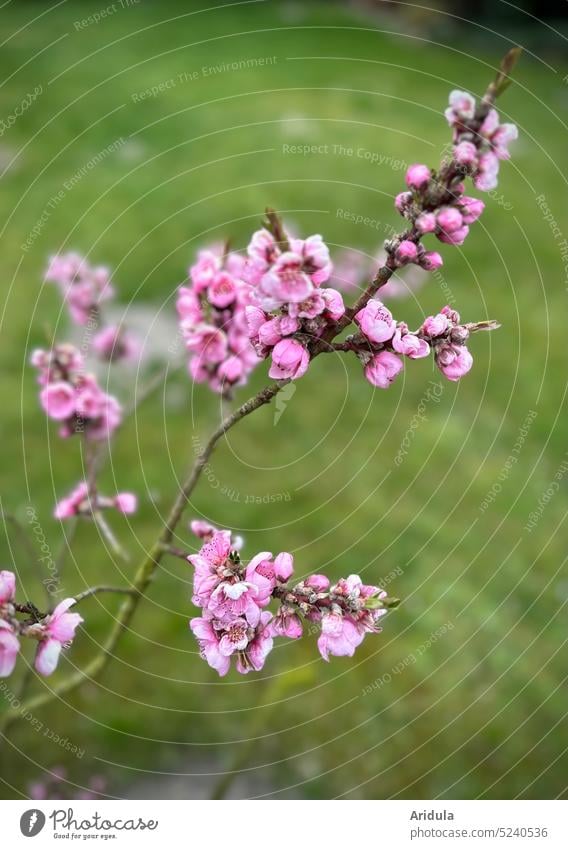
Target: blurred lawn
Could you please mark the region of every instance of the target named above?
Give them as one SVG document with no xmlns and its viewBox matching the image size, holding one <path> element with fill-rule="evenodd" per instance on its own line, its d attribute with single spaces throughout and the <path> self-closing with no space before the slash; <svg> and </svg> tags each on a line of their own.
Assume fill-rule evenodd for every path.
<svg viewBox="0 0 568 849">
<path fill-rule="evenodd" d="M 322 358 L 301 382 L 276 427 L 273 409 L 264 409 L 232 432 L 211 463 L 211 483 L 203 479 L 187 516 L 202 513 L 217 523 L 243 529 L 247 554 L 263 549 L 293 549 L 300 573 L 326 568 L 335 576 L 360 570 L 373 583 L 397 570 L 388 591 L 405 599 L 379 638 L 368 638 L 353 660 L 319 661 L 313 637 L 278 646 L 259 679 L 218 678 L 199 658 L 188 628 L 190 575 L 181 562 L 167 561 L 103 680 L 40 712 L 45 725 L 86 750 L 77 760 L 23 723 L 15 728 L 3 753 L 3 793 L 20 797 L 41 769 L 65 762 L 75 784 L 102 770 L 114 795 L 138 792 L 146 772 L 208 773 L 226 770 L 251 735 L 260 738 L 247 765 L 265 793 L 311 797 L 565 797 L 567 765 L 565 516 L 568 499 L 565 480 L 530 534 L 524 527 L 565 457 L 566 287 L 559 249 L 534 200 L 541 192 L 567 235 L 564 115 L 568 99 L 563 73 L 525 55 L 501 107 L 521 129 L 513 160 L 502 167 L 500 186 L 463 249 L 444 249 L 443 283 L 465 319 L 498 318 L 504 329 L 472 340 L 475 368 L 458 386 L 445 382 L 439 404 L 431 403 L 400 467 L 393 461 L 431 379 L 438 380 L 429 362 L 413 363 L 389 393 L 372 392 L 355 361 Z M 466 40 L 451 47 L 373 30 L 381 26 L 330 7 L 268 2 L 182 16 L 197 4 L 143 3 L 80 29 L 73 23 L 100 9 L 96 2 L 60 6 L 25 26 L 48 7 L 24 2 L 2 8 L 5 33 L 15 35 L 3 46 L 0 116 L 9 116 L 25 94 L 41 83 L 44 93 L 0 140 L 1 158 L 14 161 L 2 176 L 3 369 L 2 374 L 3 507 L 25 520 L 25 507 L 33 504 L 53 552 L 62 532 L 50 516 L 55 496 L 64 494 L 81 474 L 80 446 L 59 442 L 38 408 L 33 375 L 25 362 L 31 348 L 44 344 L 46 326 L 64 339 L 68 325 L 54 289 L 40 286 L 46 257 L 56 250 L 78 249 L 111 266 L 128 321 L 131 300 L 164 317 L 173 315 L 173 294 L 198 246 L 229 235 L 241 250 L 267 202 L 283 211 L 302 233 L 321 232 L 330 245 L 376 250 L 385 233 L 341 220 L 338 207 L 398 227 L 391 200 L 404 181 L 401 169 L 331 152 L 333 145 L 362 148 L 396 160 L 436 162 L 449 137 L 442 111 L 452 86 L 482 93 L 506 42 L 471 49 Z M 181 369 L 129 420 L 116 441 L 101 489 L 133 489 L 141 495 L 141 509 L 132 522 L 113 520 L 115 529 L 132 554 L 132 564 L 116 563 L 92 527 L 81 525 L 63 575 L 66 594 L 96 583 L 126 581 L 156 532 L 196 438 L 203 438 L 220 412 L 204 387 L 193 390 Z M 92 656 L 117 607 L 103 596 L 83 605 L 87 624 L 57 676 Z M 47 222 L 28 253 L 20 247 L 47 205 L 74 173 L 121 136 L 127 140 L 53 205 Z M 443 305 L 448 298 L 436 280 L 392 308 L 411 325 Z M 1 563 L 16 566 L 27 595 L 35 599 L 41 570 L 11 529 Z M 504 466 L 530 410 L 537 413 L 519 457 L 491 508 L 479 507 Z M 201 67 L 274 56 L 273 65 L 202 75 Z M 283 154 L 283 144 L 329 144 L 328 155 Z M 177 84 L 142 101 L 132 96 L 172 78 Z M 417 656 L 436 630 L 449 622 L 454 628 Z M 266 367 L 259 367 L 249 389 L 266 383 Z M 289 493 L 288 501 L 263 503 L 262 496 Z M 387 673 L 387 680 L 366 696 L 364 690 Z M 147 795 L 161 795 L 156 779 Z M 178 544 L 191 542 L 183 527 Z"/>
</svg>

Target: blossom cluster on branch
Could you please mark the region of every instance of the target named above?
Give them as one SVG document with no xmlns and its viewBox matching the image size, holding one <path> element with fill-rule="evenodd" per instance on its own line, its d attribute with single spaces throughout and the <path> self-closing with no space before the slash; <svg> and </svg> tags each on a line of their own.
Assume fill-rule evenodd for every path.
<svg viewBox="0 0 568 849">
<path fill-rule="evenodd" d="M 111 282 L 111 272 L 107 266 L 91 266 L 86 259 L 76 252 L 51 256 L 45 276 L 45 280 L 56 284 L 73 322 L 81 327 L 92 322 L 95 326 L 102 324 L 102 305 L 111 300 L 116 295 Z M 93 350 L 102 360 L 115 361 L 122 359 L 133 360 L 139 351 L 138 341 L 121 325 L 103 325 L 94 337 L 92 342 Z"/>
<path fill-rule="evenodd" d="M 0 571 L 0 677 L 5 677 L 11 674 L 15 666 L 20 647 L 20 638 L 28 638 L 37 642 L 37 647 L 34 664 L 37 671 L 44 676 L 49 676 L 55 671 L 62 650 L 70 645 L 75 635 L 76 628 L 84 619 L 77 613 L 70 613 L 69 609 L 75 604 L 75 598 L 68 598 L 60 602 L 50 614 L 42 614 L 31 603 L 17 604 L 15 599 L 16 591 L 16 580 L 13 571 Z M 19 618 L 24 613 L 25 619 Z"/>
<path fill-rule="evenodd" d="M 230 396 L 234 387 L 245 384 L 249 375 L 259 361 L 248 340 L 245 310 L 250 301 L 250 288 L 244 279 L 246 260 L 235 252 L 222 256 L 222 249 L 215 248 L 200 251 L 196 262 L 189 270 L 190 285 L 179 288 L 176 306 L 180 321 L 180 329 L 187 349 L 190 353 L 188 366 L 190 375 L 195 383 L 207 382 L 212 390 Z"/>
<path fill-rule="evenodd" d="M 201 251 L 176 299 L 181 332 L 188 351 L 191 378 L 228 397 L 263 360 L 270 358 L 269 375 L 277 380 L 226 416 L 201 448 L 178 493 L 157 541 L 146 554 L 127 588 L 94 587 L 57 605 L 53 611 L 41 614 L 32 603 L 16 604 L 14 573 L 0 572 L 0 676 L 13 672 L 22 636 L 37 640 L 36 667 L 43 676 L 54 672 L 62 649 L 71 642 L 82 617 L 69 611 L 77 601 L 100 590 L 127 593 L 105 646 L 85 669 L 54 691 L 67 692 L 105 668 L 165 553 L 180 554 L 170 546 L 177 524 L 217 442 L 239 421 L 272 400 L 287 382 L 302 377 L 319 354 L 346 352 L 359 358 L 368 382 L 383 389 L 389 387 L 406 362 L 432 355 L 439 369 L 450 380 L 457 381 L 471 369 L 472 357 L 466 344 L 473 333 L 498 327 L 494 321 L 463 322 L 457 312 L 447 305 L 412 331 L 404 321 L 396 321 L 377 294 L 402 267 L 436 271 L 444 262 L 439 252 L 426 249 L 421 240 L 433 235 L 443 244 L 461 246 L 484 209 L 483 201 L 465 194 L 467 178 L 481 191 L 495 188 L 500 161 L 509 158 L 508 143 L 518 136 L 514 125 L 501 123 L 493 102 L 506 86 L 519 49 L 508 52 L 481 102 L 461 91 L 452 91 L 446 116 L 452 128 L 451 152 L 436 171 L 418 162 L 406 172 L 406 189 L 395 197 L 395 208 L 405 220 L 404 230 L 385 242 L 385 259 L 352 306 L 346 308 L 341 293 L 331 285 L 333 266 L 328 248 L 320 234 L 299 238 L 288 235 L 278 215 L 270 209 L 242 256 L 225 248 Z M 334 582 L 318 573 L 296 582 L 292 554 L 261 552 L 246 564 L 239 554 L 243 542 L 201 521 L 191 527 L 204 542 L 198 554 L 180 555 L 194 567 L 193 600 L 203 614 L 190 622 L 204 658 L 222 676 L 229 671 L 232 656 L 240 673 L 261 669 L 276 637 L 298 639 L 305 620 L 319 627 L 318 647 L 322 657 L 352 655 L 367 633 L 378 633 L 380 618 L 397 602 L 376 585 L 365 585 L 357 574 Z M 55 344 L 48 350 L 35 350 L 31 361 L 38 371 L 41 404 L 48 417 L 58 422 L 62 438 L 82 434 L 89 454 L 113 434 L 123 418 L 118 401 L 102 389 L 94 375 L 86 371 L 83 355 L 70 344 Z M 74 322 L 84 327 L 91 317 L 100 318 L 101 305 L 113 296 L 108 269 L 92 267 L 76 253 L 52 257 L 46 277 L 58 285 Z M 96 485 L 97 463 L 90 459 L 85 479 L 55 507 L 57 517 L 89 516 L 110 536 L 100 511 L 111 507 L 128 514 L 137 508 L 134 494 L 123 492 L 112 497 L 101 495 Z M 110 361 L 133 352 L 121 328 L 106 325 L 93 342 L 94 351 Z M 34 707 L 50 699 L 46 693 L 31 702 Z"/>
<path fill-rule="evenodd" d="M 326 575 L 314 574 L 298 582 L 293 580 L 294 561 L 291 554 L 282 552 L 275 556 L 270 552 L 260 552 L 245 565 L 233 543 L 231 531 L 193 526 L 205 541 L 198 554 L 186 555 L 194 570 L 192 602 L 202 610 L 202 616 L 191 619 L 190 627 L 198 641 L 201 655 L 222 677 L 228 672 L 234 657 L 236 670 L 242 674 L 262 669 L 275 637 L 297 639 L 303 635 L 303 619 L 320 626 L 318 648 L 322 657 L 327 661 L 330 655 L 352 656 L 367 633 L 380 633 L 379 620 L 396 602 L 377 586 L 363 584 L 359 575 L 351 575 L 332 584 Z M 274 613 L 266 608 L 274 601 L 278 606 Z"/>
<path fill-rule="evenodd" d="M 48 417 L 60 423 L 59 434 L 62 438 L 67 438 L 75 434 L 84 434 L 86 439 L 95 441 L 108 440 L 122 421 L 122 413 L 120 405 L 116 398 L 106 393 L 99 385 L 95 375 L 86 371 L 83 357 L 77 348 L 66 343 L 56 345 L 50 350 L 36 349 L 31 356 L 31 364 L 38 369 L 38 382 L 42 388 L 40 392 L 40 402 Z"/>
<path fill-rule="evenodd" d="M 465 344 L 472 329 L 494 329 L 495 323 L 460 325 L 458 313 L 445 306 L 440 314 L 449 320 L 443 332 L 430 336 L 424 326 L 419 333 L 411 333 L 404 322 L 395 323 L 389 310 L 377 299 L 371 297 L 355 312 L 346 311 L 341 292 L 327 284 L 334 269 L 328 248 L 319 233 L 303 239 L 288 236 L 278 216 L 269 209 L 264 227 L 253 234 L 244 258 L 229 252 L 225 260 L 209 251 L 202 252 L 190 272 L 191 286 L 181 287 L 178 298 L 182 332 L 192 356 L 189 370 L 197 381 L 208 379 L 213 390 L 226 393 L 234 383 L 241 383 L 260 360 L 271 357 L 269 376 L 278 380 L 297 379 L 305 375 L 314 354 L 341 348 L 324 344 L 354 320 L 369 344 L 366 351 L 351 344 L 343 350 L 354 350 L 363 362 L 365 376 L 373 385 L 386 389 L 402 369 L 401 355 L 414 359 L 425 357 L 433 350 L 438 367 L 447 378 L 456 381 L 470 370 L 473 359 Z M 477 188 L 485 190 L 494 186 L 499 160 L 509 157 L 508 145 L 517 135 L 513 124 L 500 124 L 496 109 L 477 111 L 475 99 L 458 91 L 452 91 L 447 116 L 454 131 L 452 153 L 436 172 L 423 164 L 412 164 L 406 172 L 407 189 L 395 197 L 395 208 L 409 223 L 409 229 L 386 242 L 385 279 L 374 288 L 386 283 L 395 270 L 412 264 L 432 273 L 444 264 L 439 252 L 425 249 L 421 239 L 431 233 L 441 242 L 455 246 L 463 244 L 471 225 L 483 214 L 484 202 L 465 194 L 465 178 L 472 177 Z M 243 312 L 246 317 L 248 335 L 257 358 L 243 340 Z"/>
</svg>

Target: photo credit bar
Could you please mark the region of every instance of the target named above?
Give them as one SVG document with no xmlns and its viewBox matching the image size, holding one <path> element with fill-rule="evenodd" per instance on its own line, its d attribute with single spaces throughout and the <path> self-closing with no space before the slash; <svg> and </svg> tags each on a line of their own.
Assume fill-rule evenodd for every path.
<svg viewBox="0 0 568 849">
<path fill-rule="evenodd" d="M 252 817 L 255 833 L 271 834 L 270 843 L 275 847 L 290 846 L 291 834 L 274 826 L 277 821 L 317 823 L 317 843 L 331 849 L 348 846 L 362 838 L 361 829 L 368 831 L 366 841 L 372 846 L 387 845 L 391 849 L 426 846 L 436 849 L 443 847 L 545 847 L 549 849 L 566 849 L 565 821 L 568 815 L 568 801 L 525 800 L 498 801 L 350 800 L 255 800 L 203 801 L 199 800 L 89 801 L 2 801 L 3 847 L 94 844 L 127 847 L 180 845 L 180 835 L 184 835 L 182 846 L 205 837 L 205 823 L 215 822 L 215 844 L 228 843 L 232 849 L 251 849 L 251 828 L 235 828 L 235 823 Z M 219 804 L 225 806 L 221 816 L 218 809 Z"/>
</svg>

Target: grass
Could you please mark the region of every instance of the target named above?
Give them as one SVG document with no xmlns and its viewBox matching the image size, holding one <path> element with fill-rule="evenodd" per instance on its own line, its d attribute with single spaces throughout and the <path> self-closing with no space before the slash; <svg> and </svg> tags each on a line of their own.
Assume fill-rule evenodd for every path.
<svg viewBox="0 0 568 849">
<path fill-rule="evenodd" d="M 40 722 L 86 751 L 76 759 L 27 722 L 15 727 L 3 752 L 3 793 L 20 798 L 41 770 L 66 762 L 71 782 L 81 786 L 92 772 L 106 772 L 111 795 L 135 794 L 147 772 L 210 773 L 227 769 L 251 735 L 259 739 L 246 768 L 276 797 L 565 797 L 568 730 L 565 717 L 566 479 L 529 533 L 524 527 L 565 459 L 565 275 L 558 243 L 535 200 L 541 193 L 566 234 L 563 110 L 567 96 L 562 74 L 526 55 L 500 107 L 521 129 L 512 161 L 502 166 L 500 186 L 462 249 L 445 249 L 443 276 L 392 308 L 412 326 L 446 302 L 448 290 L 465 319 L 498 318 L 503 330 L 472 340 L 475 368 L 461 384 L 444 383 L 439 403 L 430 403 L 399 467 L 393 463 L 430 382 L 439 380 L 430 363 L 415 362 L 390 392 L 370 391 L 356 362 L 322 357 L 299 383 L 276 427 L 272 408 L 260 411 L 234 430 L 216 454 L 188 512 L 243 530 L 248 551 L 293 549 L 300 573 L 322 568 L 337 576 L 359 570 L 372 581 L 394 575 L 388 591 L 405 600 L 379 638 L 367 640 L 353 660 L 319 661 L 313 638 L 278 646 L 259 679 L 218 678 L 199 660 L 188 626 L 190 573 L 177 561 L 165 565 L 104 679 L 41 712 Z M 242 249 L 267 203 L 283 211 L 301 232 L 321 232 L 332 247 L 353 246 L 374 254 L 388 226 L 398 224 L 391 201 L 402 185 L 402 162 L 437 161 L 449 134 L 441 113 L 452 86 L 482 93 L 506 44 L 490 39 L 469 56 L 467 38 L 450 48 L 390 32 L 393 26 L 352 18 L 335 6 L 262 3 L 181 16 L 178 4 L 141 4 L 82 28 L 73 23 L 100 9 L 96 2 L 56 7 L 25 27 L 48 6 L 16 3 L 1 10 L 9 40 L 3 49 L 0 115 L 9 116 L 27 93 L 40 83 L 44 91 L 0 140 L 3 159 L 14 161 L 2 176 L 3 372 L 3 508 L 26 522 L 26 506 L 33 505 L 52 553 L 58 548 L 62 531 L 51 515 L 54 498 L 68 490 L 81 473 L 80 446 L 60 442 L 40 412 L 27 356 L 51 332 L 64 339 L 69 329 L 55 291 L 40 282 L 48 253 L 75 248 L 112 267 L 127 321 L 139 309 L 161 321 L 157 342 L 168 347 L 175 291 L 198 246 L 228 236 Z M 202 439 L 218 417 L 218 402 L 202 386 L 192 389 L 182 369 L 169 374 L 166 388 L 144 403 L 118 435 L 101 489 L 134 489 L 142 499 L 137 517 L 112 522 L 133 563 L 115 562 L 92 527 L 82 524 L 62 570 L 65 594 L 96 583 L 125 581 L 157 532 L 195 439 Z M 102 596 L 85 603 L 86 626 L 56 675 L 62 676 L 92 656 L 107 631 L 118 602 Z M 26 594 L 35 599 L 44 572 L 11 529 L 3 545 L 3 564 L 16 568 Z M 536 411 L 515 465 L 498 480 L 530 411 Z M 271 64 L 204 74 L 202 69 L 260 57 L 277 57 Z M 117 147 L 66 191 L 64 184 L 117 139 Z M 328 145 L 327 152 L 304 156 L 283 152 L 292 144 Z M 346 222 L 338 209 L 377 219 L 379 229 Z M 21 247 L 46 208 L 50 214 L 29 251 Z M 248 387 L 254 392 L 267 381 L 261 366 Z M 497 481 L 502 487 L 487 510 L 480 506 Z M 127 402 L 134 378 L 121 378 L 120 391 Z M 375 152 L 384 164 L 374 164 L 356 151 Z M 139 94 L 162 84 L 157 96 Z M 185 527 L 179 543 L 191 543 Z"/>
</svg>

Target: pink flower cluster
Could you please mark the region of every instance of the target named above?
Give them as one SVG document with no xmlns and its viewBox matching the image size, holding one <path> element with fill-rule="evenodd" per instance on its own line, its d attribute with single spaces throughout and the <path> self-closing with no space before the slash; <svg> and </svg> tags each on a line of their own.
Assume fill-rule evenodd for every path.
<svg viewBox="0 0 568 849">
<path fill-rule="evenodd" d="M 460 324 L 459 314 L 446 305 L 438 315 L 428 317 L 420 329 L 413 333 L 404 322 L 396 322 L 388 308 L 378 299 L 370 299 L 364 308 L 353 317 L 361 331 L 361 336 L 350 337 L 345 344 L 347 349 L 353 349 L 363 364 L 366 378 L 373 385 L 384 389 L 388 388 L 403 368 L 402 355 L 411 359 L 420 359 L 428 356 L 433 350 L 436 363 L 442 372 L 448 379 L 456 381 L 470 370 L 473 360 L 465 344 L 469 336 L 469 328 Z"/>
<path fill-rule="evenodd" d="M 2 571 L 0 575 L 0 677 L 6 677 L 11 674 L 15 666 L 20 646 L 19 637 L 26 637 L 36 640 L 38 644 L 35 659 L 35 668 L 41 675 L 48 676 L 55 672 L 62 649 L 68 647 L 74 638 L 76 629 L 83 620 L 79 613 L 70 613 L 69 609 L 75 604 L 75 599 L 69 598 L 59 603 L 51 614 L 41 615 L 31 605 L 17 605 L 15 600 L 16 584 L 14 572 Z M 16 618 L 19 612 L 29 613 L 29 618 L 23 621 Z"/>
<path fill-rule="evenodd" d="M 103 303 L 113 299 L 115 292 L 110 282 L 111 272 L 106 266 L 93 267 L 78 253 L 71 252 L 66 254 L 51 256 L 45 276 L 46 280 L 57 284 L 73 322 L 82 326 L 87 325 L 95 327 L 101 323 L 101 308 Z M 134 360 L 139 352 L 139 345 L 137 340 L 121 326 L 108 325 L 101 328 L 93 338 L 93 350 L 100 359 L 115 362 L 119 360 Z"/>
<path fill-rule="evenodd" d="M 84 433 L 86 437 L 92 440 L 103 440 L 108 439 L 121 422 L 122 415 L 120 406 L 117 400 L 103 391 L 98 384 L 95 375 L 84 372 L 84 361 L 79 351 L 73 346 L 66 344 L 55 345 L 51 351 L 38 349 L 32 353 L 31 364 L 39 370 L 38 381 L 41 387 L 40 396 L 41 405 L 48 416 L 61 423 L 59 433 L 61 437 L 66 438 L 78 433 Z"/>
<path fill-rule="evenodd" d="M 248 339 L 245 309 L 250 302 L 250 288 L 245 279 L 247 261 L 238 254 L 230 253 L 223 257 L 218 250 L 199 251 L 197 262 L 189 269 L 190 285 L 181 287 L 178 292 L 177 307 L 182 335 L 187 349 L 190 353 L 189 372 L 195 382 L 207 382 L 213 391 L 230 395 L 232 387 L 246 383 L 248 376 L 259 361 Z"/>
<path fill-rule="evenodd" d="M 437 366 L 448 380 L 457 381 L 469 371 L 473 364 L 473 358 L 465 343 L 469 338 L 470 330 L 467 326 L 460 324 L 460 315 L 449 306 L 445 306 L 438 315 L 427 317 L 422 326 L 420 332 L 422 337 L 428 340 L 433 349 Z"/>
<path fill-rule="evenodd" d="M 131 514 L 135 512 L 137 507 L 137 497 L 132 493 L 126 492 L 118 493 L 114 498 L 103 496 L 96 492 L 89 493 L 89 485 L 83 481 L 78 484 L 69 494 L 58 502 L 54 511 L 55 518 L 62 520 L 77 516 L 92 516 L 94 511 L 103 509 L 114 508 L 124 514 Z"/>
<path fill-rule="evenodd" d="M 80 325 L 84 325 L 98 313 L 101 303 L 113 297 L 114 291 L 110 282 L 110 270 L 103 266 L 92 267 L 80 254 L 71 252 L 66 254 L 51 256 L 45 276 L 47 281 L 56 283 L 67 306 L 72 320 Z"/>
<path fill-rule="evenodd" d="M 413 190 L 403 192 L 396 197 L 395 204 L 401 214 L 413 220 L 417 237 L 432 233 L 442 242 L 452 245 L 462 245 L 469 232 L 469 226 L 479 218 L 485 206 L 481 200 L 463 195 L 464 187 L 462 181 L 454 184 L 451 191 L 446 194 L 441 202 L 439 192 L 430 190 L 435 186 L 434 176 L 425 165 L 415 164 L 408 169 L 406 177 L 407 185 Z M 395 261 L 402 249 L 407 262 L 416 262 L 428 270 L 435 270 L 443 264 L 439 253 L 432 256 L 432 252 L 420 253 L 421 246 L 410 240 L 403 240 L 395 249 Z"/>
<path fill-rule="evenodd" d="M 249 336 L 259 357 L 264 358 L 272 355 L 272 364 L 268 374 L 275 379 L 297 379 L 304 375 L 310 362 L 308 343 L 321 335 L 329 324 L 337 321 L 346 313 L 341 293 L 332 287 L 322 288 L 321 284 L 329 280 L 333 268 L 327 247 L 319 234 L 303 239 L 291 238 L 285 250 L 270 232 L 264 228 L 254 233 L 247 250 L 248 256 L 246 276 L 253 290 L 254 302 L 246 308 Z"/>
<path fill-rule="evenodd" d="M 500 161 L 510 159 L 509 144 L 518 138 L 518 128 L 512 123 L 500 123 L 498 111 L 492 107 L 480 123 L 476 119 L 476 102 L 474 97 L 463 91 L 455 90 L 450 93 L 449 106 L 444 113 L 453 131 L 453 155 L 455 162 L 464 167 L 473 177 L 475 187 L 479 190 L 486 191 L 493 189 L 497 186 Z"/>
<path fill-rule="evenodd" d="M 358 576 L 353 575 L 331 586 L 328 577 L 315 575 L 290 586 L 293 570 L 293 556 L 283 551 L 275 557 L 269 552 L 260 552 L 245 567 L 237 550 L 232 545 L 231 532 L 213 530 L 201 536 L 206 540 L 199 553 L 186 557 L 194 568 L 193 603 L 202 609 L 202 616 L 190 620 L 190 627 L 198 641 L 202 657 L 223 677 L 228 672 L 234 657 L 236 670 L 242 674 L 262 669 L 275 637 L 300 638 L 303 631 L 302 618 L 321 624 L 318 647 L 323 658 L 328 661 L 329 655 L 352 656 L 366 633 L 379 633 L 378 620 L 387 612 L 386 593 L 377 587 L 364 585 Z M 275 615 L 266 608 L 274 599 L 280 604 Z"/>
</svg>

